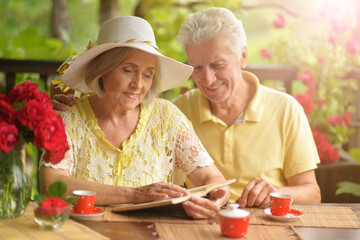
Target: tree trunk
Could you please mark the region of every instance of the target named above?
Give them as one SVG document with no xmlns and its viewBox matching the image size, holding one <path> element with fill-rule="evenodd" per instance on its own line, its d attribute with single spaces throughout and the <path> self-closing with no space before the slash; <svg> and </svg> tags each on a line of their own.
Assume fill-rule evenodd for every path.
<svg viewBox="0 0 360 240">
<path fill-rule="evenodd" d="M 99 24 L 100 26 L 106 21 L 110 19 L 118 16 L 118 0 L 102 0 L 100 1 L 99 16 Z"/>
<path fill-rule="evenodd" d="M 135 9 L 135 16 L 143 18 L 145 18 L 144 13 L 144 2 L 143 0 L 139 0 L 139 1 Z"/>
<path fill-rule="evenodd" d="M 51 36 L 54 38 L 60 39 L 63 43 L 65 43 L 70 40 L 69 39 L 69 35 L 70 25 L 66 10 L 67 0 L 53 0 L 52 12 L 51 25 Z"/>
</svg>

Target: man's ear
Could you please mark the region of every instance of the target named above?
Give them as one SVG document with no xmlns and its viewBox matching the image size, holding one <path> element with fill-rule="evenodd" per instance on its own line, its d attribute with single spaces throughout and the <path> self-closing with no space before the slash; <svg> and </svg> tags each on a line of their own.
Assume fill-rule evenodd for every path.
<svg viewBox="0 0 360 240">
<path fill-rule="evenodd" d="M 241 66 L 241 69 L 245 69 L 245 68 L 247 64 L 247 47 L 245 46 L 243 51 L 242 54 L 240 62 Z"/>
</svg>

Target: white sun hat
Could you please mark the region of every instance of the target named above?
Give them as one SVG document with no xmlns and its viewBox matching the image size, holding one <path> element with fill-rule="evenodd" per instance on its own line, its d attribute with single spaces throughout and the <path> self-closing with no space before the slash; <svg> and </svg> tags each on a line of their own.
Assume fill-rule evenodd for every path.
<svg viewBox="0 0 360 240">
<path fill-rule="evenodd" d="M 138 49 L 152 54 L 156 56 L 160 71 L 160 81 L 161 91 L 165 91 L 178 86 L 187 80 L 193 71 L 193 67 L 187 65 L 165 56 L 160 53 L 157 46 L 153 30 L 150 24 L 145 20 L 141 18 L 133 16 L 123 16 L 111 19 L 103 24 L 99 32 L 96 46 L 91 47 L 83 53 L 78 56 L 72 56 L 61 65 L 58 71 L 62 74 L 61 77 L 62 82 L 68 87 L 74 90 L 84 93 L 90 93 L 93 91 L 85 84 L 85 73 L 87 65 L 90 61 L 100 54 L 115 47 L 128 47 Z"/>
</svg>

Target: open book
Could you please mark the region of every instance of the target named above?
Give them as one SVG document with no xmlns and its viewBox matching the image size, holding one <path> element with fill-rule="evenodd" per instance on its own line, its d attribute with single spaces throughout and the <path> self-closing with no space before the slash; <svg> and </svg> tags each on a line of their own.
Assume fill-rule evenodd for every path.
<svg viewBox="0 0 360 240">
<path fill-rule="evenodd" d="M 130 211 L 135 210 L 150 208 L 163 206 L 168 205 L 173 205 L 181 203 L 186 201 L 192 197 L 190 196 L 194 196 L 201 197 L 206 196 L 210 191 L 229 185 L 236 182 L 236 179 L 230 179 L 232 180 L 228 180 L 221 182 L 214 183 L 194 188 L 189 189 L 190 195 L 174 198 L 168 198 L 163 200 L 159 200 L 150 202 L 135 204 L 117 205 L 112 207 L 111 211 L 114 212 Z"/>
</svg>

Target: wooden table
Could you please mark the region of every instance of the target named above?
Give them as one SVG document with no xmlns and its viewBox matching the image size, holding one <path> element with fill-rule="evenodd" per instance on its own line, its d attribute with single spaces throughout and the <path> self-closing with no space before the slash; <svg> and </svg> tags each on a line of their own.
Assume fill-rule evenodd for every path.
<svg viewBox="0 0 360 240">
<path fill-rule="evenodd" d="M 149 223 L 130 223 L 108 222 L 80 221 L 78 219 L 77 221 L 89 227 L 95 231 L 100 233 L 112 239 L 125 239 L 130 240 L 141 239 L 145 240 L 156 239 L 160 239 L 156 232 L 153 224 Z M 343 229 L 321 228 L 299 227 L 295 227 L 296 231 L 305 239 L 313 240 L 321 239 L 325 239 L 330 240 L 335 239 L 360 240 L 360 229 Z M 355 211 L 359 218 L 360 214 L 360 203 L 348 204 L 336 204 L 332 203 L 330 204 L 323 204 L 321 205 L 338 206 L 351 206 Z"/>
</svg>

